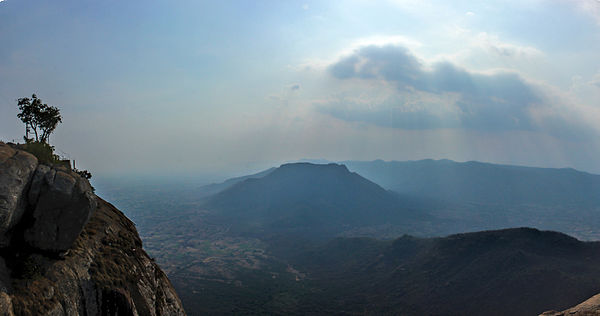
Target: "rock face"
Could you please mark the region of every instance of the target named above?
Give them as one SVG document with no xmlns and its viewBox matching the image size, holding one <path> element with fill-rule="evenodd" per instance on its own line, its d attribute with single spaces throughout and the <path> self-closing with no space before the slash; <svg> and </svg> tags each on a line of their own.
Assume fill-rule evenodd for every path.
<svg viewBox="0 0 600 316">
<path fill-rule="evenodd" d="M 6 247 L 10 242 L 10 231 L 21 219 L 25 211 L 27 204 L 27 198 L 24 194 L 34 172 L 38 164 L 36 158 L 31 154 L 18 150 L 16 150 L 4 144 L 0 143 L 0 247 Z"/>
<path fill-rule="evenodd" d="M 145 252 L 134 225 L 125 215 L 108 203 L 95 196 L 88 181 L 67 168 L 40 164 L 34 156 L 0 142 L 0 315 L 185 315 L 182 305 L 169 280 L 163 272 Z"/>
<path fill-rule="evenodd" d="M 96 200 L 88 181 L 65 169 L 55 169 L 40 164 L 34 174 L 28 196 L 30 205 L 36 205 L 32 212 L 33 222 L 32 226 L 25 231 L 25 239 L 30 246 L 43 250 L 57 252 L 67 250 L 79 234 L 97 206 Z"/>
<path fill-rule="evenodd" d="M 11 238 L 24 239 L 29 246 L 39 250 L 58 253 L 68 250 L 96 208 L 96 198 L 88 181 L 66 167 L 41 165 L 34 156 L 21 150 L 15 149 L 8 145 L 0 143 L 0 248 L 11 246 Z M 21 227 L 17 228 L 18 223 Z"/>
<path fill-rule="evenodd" d="M 112 205 L 98 198 L 98 207 L 64 259 L 54 259 L 36 254 L 21 254 L 22 260 L 14 260 L 8 264 L 13 273 L 13 291 L 7 296 L 0 295 L 0 315 L 6 308 L 16 315 L 185 315 L 181 302 L 167 277 L 142 248 L 142 243 L 132 222 Z M 26 269 L 18 268 L 25 265 Z"/>
</svg>

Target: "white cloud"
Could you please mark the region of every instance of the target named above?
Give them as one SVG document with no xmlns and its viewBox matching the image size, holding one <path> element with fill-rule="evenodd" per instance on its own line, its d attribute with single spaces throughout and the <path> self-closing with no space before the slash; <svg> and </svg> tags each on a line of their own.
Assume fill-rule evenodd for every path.
<svg viewBox="0 0 600 316">
<path fill-rule="evenodd" d="M 370 45 L 356 50 L 333 63 L 328 69 L 333 77 L 346 87 L 346 93 L 317 105 L 317 111 L 348 122 L 360 122 L 383 127 L 391 127 L 408 130 L 451 129 L 463 129 L 490 132 L 522 131 L 539 132 L 565 140 L 588 140 L 600 135 L 600 129 L 594 122 L 600 121 L 600 107 L 591 106 L 585 100 L 596 99 L 582 94 L 583 89 L 590 90 L 600 97 L 599 80 L 600 74 L 589 78 L 574 78 L 573 91 L 566 92 L 542 82 L 534 82 L 512 71 L 494 71 L 478 72 L 469 70 L 448 61 L 429 63 L 402 46 L 386 45 L 382 46 Z M 534 49 L 528 49 L 514 45 L 505 45 L 493 37 L 486 37 L 485 47 L 496 46 L 507 51 L 497 53 L 503 55 L 534 55 L 542 53 Z"/>
<path fill-rule="evenodd" d="M 390 108 L 400 108 L 404 110 L 403 119 L 397 126 L 401 128 L 436 128 L 459 127 L 486 130 L 530 130 L 534 129 L 528 113 L 531 107 L 544 101 L 531 85 L 514 73 L 496 73 L 486 74 L 471 72 L 449 62 L 440 62 L 428 65 L 406 48 L 398 45 L 387 45 L 383 46 L 369 45 L 356 50 L 350 55 L 345 56 L 330 66 L 329 70 L 333 77 L 343 80 L 362 80 L 383 82 L 396 87 L 400 97 L 382 104 L 383 111 L 353 111 L 356 109 L 345 109 L 341 112 L 339 106 L 328 113 L 340 118 L 347 118 L 354 121 L 364 120 L 377 124 L 388 124 L 388 112 Z M 422 104 L 431 104 L 425 108 L 409 106 L 405 98 L 417 96 Z M 439 107 L 445 104 L 450 105 L 441 112 Z M 456 115 L 448 115 L 447 109 L 451 109 Z"/>
<path fill-rule="evenodd" d="M 494 57 L 520 59 L 524 59 L 538 58 L 544 56 L 543 52 L 532 46 L 518 44 L 502 39 L 496 34 L 485 32 L 477 32 L 465 27 L 454 26 L 444 32 L 454 40 L 461 43 L 464 57 L 469 59 L 473 53 L 477 53 L 477 50 L 482 50 L 487 54 Z"/>
<path fill-rule="evenodd" d="M 436 9 L 436 5 L 430 1 L 420 0 L 388 0 L 388 2 L 404 11 L 416 14 L 421 14 L 424 12 L 428 12 Z"/>
<path fill-rule="evenodd" d="M 539 50 L 534 47 L 528 46 L 518 45 L 501 41 L 498 36 L 494 35 L 485 32 L 481 32 L 475 36 L 472 41 L 471 41 L 473 45 L 481 47 L 494 54 L 500 55 L 502 57 L 508 57 L 510 58 L 515 57 L 534 58 L 542 56 L 544 54 Z"/>
<path fill-rule="evenodd" d="M 569 1 L 570 3 L 574 3 L 579 10 L 595 19 L 598 24 L 600 24 L 600 0 L 579 0 L 577 1 Z"/>
<path fill-rule="evenodd" d="M 568 104 L 571 110 L 569 111 L 578 114 L 582 121 L 586 121 L 588 125 L 592 126 L 600 133 L 600 111 L 600 106 L 598 106 L 596 100 L 600 100 L 600 71 L 591 77 L 574 76 L 571 80 L 571 85 L 568 91 L 564 92 L 557 91 L 556 93 L 559 97 L 554 99 L 560 100 L 564 104 Z"/>
<path fill-rule="evenodd" d="M 349 48 L 343 51 L 340 55 L 346 55 L 353 52 L 357 49 L 367 46 L 381 46 L 394 45 L 406 47 L 413 50 L 424 45 L 420 42 L 411 38 L 399 35 L 378 35 L 376 36 L 366 37 L 355 40 L 349 47 Z"/>
<path fill-rule="evenodd" d="M 445 28 L 443 32 L 445 38 L 432 44 L 431 42 L 421 49 L 411 49 L 429 63 L 444 61 L 449 61 L 472 71 L 483 72 L 495 71 L 493 72 L 504 71 L 515 72 L 532 79 L 548 81 L 547 75 L 554 65 L 548 62 L 551 55 L 530 44 L 525 44 L 505 38 L 495 33 L 483 32 L 456 25 Z"/>
<path fill-rule="evenodd" d="M 412 50 L 419 50 L 417 49 L 424 45 L 420 42 L 411 38 L 400 35 L 375 35 L 377 36 L 364 37 L 353 40 L 346 48 L 329 58 L 315 58 L 307 59 L 300 63 L 293 65 L 288 65 L 288 68 L 298 72 L 315 71 L 325 71 L 327 67 L 345 56 L 353 54 L 354 52 L 362 47 L 369 46 L 387 46 L 389 45 L 406 47 Z"/>
<path fill-rule="evenodd" d="M 598 74 L 595 74 L 590 82 L 591 85 L 598 87 L 596 88 L 600 88 L 600 72 L 596 73 Z"/>
</svg>

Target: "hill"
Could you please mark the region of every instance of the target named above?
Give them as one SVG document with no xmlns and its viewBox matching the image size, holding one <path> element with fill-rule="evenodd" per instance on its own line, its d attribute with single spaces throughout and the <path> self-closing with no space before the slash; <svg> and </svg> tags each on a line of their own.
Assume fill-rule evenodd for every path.
<svg viewBox="0 0 600 316">
<path fill-rule="evenodd" d="M 256 250 L 246 250 L 253 264 L 220 264 L 216 270 L 211 266 L 218 256 L 213 253 L 214 259 L 196 262 L 195 266 L 173 272 L 174 285 L 181 291 L 183 302 L 190 312 L 201 314 L 230 314 L 343 315 L 367 314 L 372 315 L 537 315 L 549 309 L 561 310 L 578 303 L 600 291 L 600 243 L 583 242 L 560 233 L 522 228 L 453 235 L 440 238 L 419 238 L 408 236 L 386 241 L 367 238 L 336 238 L 324 243 L 287 240 L 293 251 L 268 245 L 262 259 L 256 257 Z M 226 243 L 221 240 L 217 243 L 222 249 Z"/>
<path fill-rule="evenodd" d="M 245 226 L 246 231 L 261 232 L 290 232 L 309 233 L 314 236 L 323 234 L 330 236 L 353 227 L 383 224 L 388 223 L 407 224 L 427 217 L 427 215 L 407 208 L 397 196 L 355 173 L 349 172 L 345 166 L 336 164 L 320 165 L 305 163 L 296 163 L 283 165 L 260 178 L 249 178 L 235 184 L 229 188 L 209 198 L 204 207 L 213 211 L 213 215 L 238 227 Z"/>
<path fill-rule="evenodd" d="M 574 307 L 568 309 L 560 312 L 553 310 L 546 311 L 539 316 L 563 316 L 567 315 L 572 316 L 589 316 L 596 315 L 600 314 L 600 294 L 597 294 L 592 297 Z"/>
<path fill-rule="evenodd" d="M 405 236 L 393 241 L 381 241 L 364 238 L 337 238 L 326 244 L 288 258 L 296 269 L 307 275 L 304 286 L 312 288 L 311 295 L 305 295 L 297 305 L 299 314 L 316 310 L 320 314 L 366 311 L 373 314 L 432 315 L 536 315 L 550 308 L 560 310 L 572 305 L 600 291 L 600 268 L 596 265 L 600 257 L 600 244 L 580 241 L 560 233 L 523 228 L 453 235 L 441 238 L 424 239 Z"/>
</svg>

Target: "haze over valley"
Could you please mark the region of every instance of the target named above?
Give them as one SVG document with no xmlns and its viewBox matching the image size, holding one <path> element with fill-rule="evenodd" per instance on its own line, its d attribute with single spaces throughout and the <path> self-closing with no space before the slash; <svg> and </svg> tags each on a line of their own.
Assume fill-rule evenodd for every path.
<svg viewBox="0 0 600 316">
<path fill-rule="evenodd" d="M 209 313 L 263 312 L 268 313 L 330 313 L 342 310 L 402 311 L 411 314 L 433 313 L 450 314 L 459 309 L 466 314 L 490 313 L 528 315 L 550 309 L 564 309 L 591 296 L 597 291 L 595 261 L 584 249 L 596 246 L 550 230 L 559 231 L 584 240 L 597 240 L 599 202 L 596 188 L 600 185 L 600 176 L 570 169 L 553 169 L 510 166 L 475 162 L 459 163 L 446 160 L 424 160 L 404 162 L 367 162 L 347 161 L 342 164 L 287 163 L 258 173 L 207 185 L 190 182 L 138 184 L 124 180 L 98 180 L 97 188 L 131 216 L 137 224 L 146 247 L 168 273 L 188 310 Z M 388 189 L 353 172 L 346 165 L 362 171 L 400 191 Z M 490 229 L 497 231 L 487 233 L 457 234 Z M 523 290 L 536 295 L 523 296 Z M 382 284 L 364 288 L 373 282 Z M 474 291 L 457 290 L 456 286 Z M 383 284 L 396 285 L 388 289 Z"/>
<path fill-rule="evenodd" d="M 154 1 L 0 0 L 0 314 L 15 315 L 206 315 L 583 315 L 600 313 L 600 58 L 600 0 L 494 0 L 482 2 L 429 0 L 333 1 L 293 0 Z"/>
</svg>

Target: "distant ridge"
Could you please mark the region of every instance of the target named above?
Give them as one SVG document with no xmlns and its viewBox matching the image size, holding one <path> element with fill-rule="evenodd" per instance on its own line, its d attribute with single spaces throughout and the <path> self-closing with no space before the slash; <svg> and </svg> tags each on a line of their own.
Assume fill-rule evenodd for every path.
<svg viewBox="0 0 600 316">
<path fill-rule="evenodd" d="M 600 176 L 567 168 L 562 169 L 529 167 L 495 164 L 472 161 L 460 163 L 445 159 L 441 160 L 426 159 L 417 161 L 344 161 L 349 169 L 356 172 L 390 190 L 404 194 L 455 201 L 501 204 L 521 204 L 532 203 L 540 205 L 567 205 L 600 206 Z"/>
<path fill-rule="evenodd" d="M 228 179 L 220 183 L 214 183 L 201 187 L 201 191 L 204 196 L 215 194 L 228 188 L 234 185 L 247 179 L 256 178 L 261 178 L 267 175 L 277 168 L 273 167 L 263 171 L 253 174 L 245 176 L 236 177 Z"/>
</svg>

